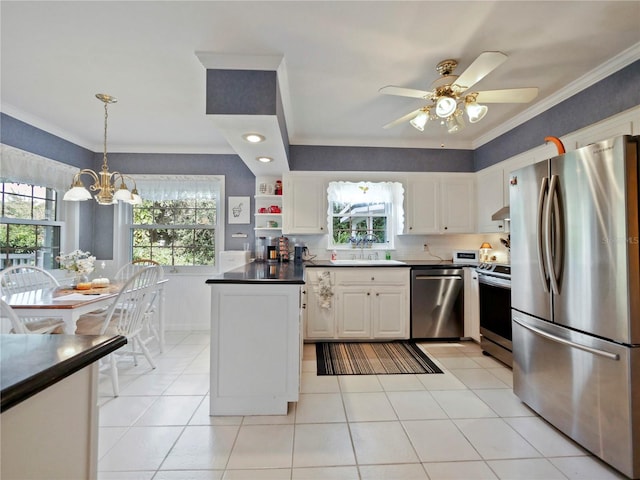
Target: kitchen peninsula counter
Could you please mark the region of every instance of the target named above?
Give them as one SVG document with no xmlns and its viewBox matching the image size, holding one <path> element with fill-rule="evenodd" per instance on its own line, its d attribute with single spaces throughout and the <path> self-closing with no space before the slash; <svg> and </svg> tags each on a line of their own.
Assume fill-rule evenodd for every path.
<svg viewBox="0 0 640 480">
<path fill-rule="evenodd" d="M 1 441 L 0 478 L 56 479 L 81 478 L 94 479 L 97 475 L 98 431 L 97 381 L 98 375 L 97 361 L 126 344 L 126 338 L 121 336 L 39 335 L 29 334 L 0 334 Z"/>
<path fill-rule="evenodd" d="M 211 352 L 210 415 L 285 415 L 288 410 L 288 403 L 298 401 L 299 395 L 302 333 L 301 324 L 301 291 L 304 284 L 303 266 L 292 262 L 284 263 L 253 262 L 206 280 L 211 288 Z"/>
</svg>

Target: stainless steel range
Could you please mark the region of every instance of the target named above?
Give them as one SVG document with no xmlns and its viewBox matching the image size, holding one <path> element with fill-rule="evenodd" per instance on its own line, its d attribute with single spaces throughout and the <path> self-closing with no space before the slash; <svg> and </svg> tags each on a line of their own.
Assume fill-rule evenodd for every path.
<svg viewBox="0 0 640 480">
<path fill-rule="evenodd" d="M 480 264 L 477 268 L 479 287 L 480 319 L 481 347 L 484 353 L 494 357 L 511 367 L 512 363 L 512 338 L 511 315 L 511 266 L 502 264 Z"/>
</svg>

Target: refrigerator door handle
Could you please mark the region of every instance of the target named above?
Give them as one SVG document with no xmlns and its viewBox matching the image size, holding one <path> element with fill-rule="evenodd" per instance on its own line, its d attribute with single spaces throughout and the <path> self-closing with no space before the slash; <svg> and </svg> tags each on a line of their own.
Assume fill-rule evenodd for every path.
<svg viewBox="0 0 640 480">
<path fill-rule="evenodd" d="M 547 191 L 548 179 L 547 177 L 543 177 L 541 182 L 537 210 L 537 222 L 536 233 L 538 260 L 537 264 L 544 292 L 549 293 L 548 280 L 548 275 L 545 266 L 546 262 L 545 253 L 543 249 L 543 227 L 545 198 Z"/>
<path fill-rule="evenodd" d="M 550 183 L 547 203 L 545 211 L 546 234 L 545 241 L 546 258 L 550 284 L 550 288 L 553 294 L 559 295 L 558 275 L 559 263 L 561 253 L 562 237 L 562 230 L 559 226 L 559 208 L 557 192 L 558 179 L 558 175 L 552 175 Z M 552 221 L 554 218 L 556 222 L 555 228 L 552 228 Z M 555 245 L 552 245 L 552 231 L 554 235 Z"/>
<path fill-rule="evenodd" d="M 621 357 L 617 354 L 594 348 L 561 338 L 534 327 L 526 324 L 514 317 L 512 317 L 513 322 L 530 331 L 549 340 L 575 348 L 600 356 L 607 358 L 611 360 L 618 361 Z"/>
</svg>

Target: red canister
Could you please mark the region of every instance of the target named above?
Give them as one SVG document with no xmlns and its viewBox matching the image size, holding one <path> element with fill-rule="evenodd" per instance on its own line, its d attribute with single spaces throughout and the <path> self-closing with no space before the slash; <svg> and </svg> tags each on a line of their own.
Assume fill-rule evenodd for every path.
<svg viewBox="0 0 640 480">
<path fill-rule="evenodd" d="M 275 195 L 282 195 L 282 182 L 279 180 L 277 180 L 275 184 Z"/>
</svg>

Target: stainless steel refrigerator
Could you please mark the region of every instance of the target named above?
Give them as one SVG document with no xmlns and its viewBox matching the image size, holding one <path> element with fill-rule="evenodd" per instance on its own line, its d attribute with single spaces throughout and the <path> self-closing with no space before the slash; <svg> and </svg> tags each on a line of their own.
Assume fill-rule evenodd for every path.
<svg viewBox="0 0 640 480">
<path fill-rule="evenodd" d="M 609 464 L 631 478 L 640 478 L 640 267 L 638 219 L 638 154 L 640 137 L 622 136 L 576 150 L 513 172 L 510 178 L 513 356 L 514 392 L 527 404 L 553 425 Z"/>
</svg>

